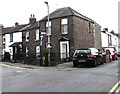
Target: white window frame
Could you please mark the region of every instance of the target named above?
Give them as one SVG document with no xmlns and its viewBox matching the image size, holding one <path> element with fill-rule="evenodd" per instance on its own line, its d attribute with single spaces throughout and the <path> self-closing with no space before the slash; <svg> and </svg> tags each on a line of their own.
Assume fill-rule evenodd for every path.
<svg viewBox="0 0 120 94">
<path fill-rule="evenodd" d="M 39 54 L 40 56 L 40 46 L 36 46 L 36 58 Z"/>
<path fill-rule="evenodd" d="M 26 47 L 26 57 L 30 56 L 29 55 L 29 49 L 30 48 Z"/>
<path fill-rule="evenodd" d="M 93 24 L 93 33 L 95 33 L 95 24 Z"/>
<path fill-rule="evenodd" d="M 61 20 L 61 30 L 62 34 L 68 34 L 68 20 L 69 19 L 65 18 Z"/>
<path fill-rule="evenodd" d="M 26 35 L 26 41 L 29 41 L 29 32 L 27 30 Z"/>
<path fill-rule="evenodd" d="M 46 33 L 47 35 L 51 35 L 51 21 L 49 21 L 49 28 L 50 32 L 48 32 L 48 22 L 46 22 Z"/>
<path fill-rule="evenodd" d="M 10 33 L 10 42 L 13 42 L 13 33 Z"/>
<path fill-rule="evenodd" d="M 3 52 L 3 57 L 6 51 L 4 47 Z"/>
<path fill-rule="evenodd" d="M 36 31 L 36 37 L 35 41 L 39 40 L 39 37 L 40 33 L 38 28 Z"/>
</svg>

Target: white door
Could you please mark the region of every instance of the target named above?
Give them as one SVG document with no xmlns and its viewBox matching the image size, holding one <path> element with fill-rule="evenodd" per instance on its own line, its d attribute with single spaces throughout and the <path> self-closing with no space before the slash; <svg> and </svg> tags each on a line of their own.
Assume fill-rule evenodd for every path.
<svg viewBox="0 0 120 94">
<path fill-rule="evenodd" d="M 63 59 L 69 58 L 69 41 L 64 41 L 60 42 L 60 58 Z"/>
</svg>

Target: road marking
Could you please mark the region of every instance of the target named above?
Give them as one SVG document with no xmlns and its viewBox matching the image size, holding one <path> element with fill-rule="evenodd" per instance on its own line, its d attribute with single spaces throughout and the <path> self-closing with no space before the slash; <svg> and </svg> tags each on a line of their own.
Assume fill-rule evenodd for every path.
<svg viewBox="0 0 120 94">
<path fill-rule="evenodd" d="M 119 87 L 120 86 L 120 79 L 109 92 L 108 94 L 119 94 L 120 93 L 120 87 Z M 113 93 L 114 91 L 115 93 Z M 116 89 L 117 89 L 117 90 Z M 116 91 L 115 90 L 116 90 Z"/>
</svg>

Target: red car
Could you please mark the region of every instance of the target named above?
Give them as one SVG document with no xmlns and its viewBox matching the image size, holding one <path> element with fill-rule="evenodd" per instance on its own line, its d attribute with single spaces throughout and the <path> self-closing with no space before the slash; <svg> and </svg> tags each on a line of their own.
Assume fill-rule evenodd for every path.
<svg viewBox="0 0 120 94">
<path fill-rule="evenodd" d="M 103 49 L 108 50 L 109 50 L 112 56 L 112 60 L 115 61 L 113 60 L 117 60 L 117 52 L 115 48 L 113 47 L 107 47 Z"/>
</svg>

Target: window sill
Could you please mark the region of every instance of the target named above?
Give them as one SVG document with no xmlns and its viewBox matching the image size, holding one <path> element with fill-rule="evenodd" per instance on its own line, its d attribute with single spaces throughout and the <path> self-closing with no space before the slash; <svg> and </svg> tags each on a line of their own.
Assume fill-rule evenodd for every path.
<svg viewBox="0 0 120 94">
<path fill-rule="evenodd" d="M 28 42 L 30 41 L 26 41 L 24 42 Z"/>
<path fill-rule="evenodd" d="M 40 41 L 38 40 L 34 39 L 36 40 L 34 41 Z"/>
<path fill-rule="evenodd" d="M 69 33 L 62 33 L 63 35 L 67 35 Z"/>
</svg>

